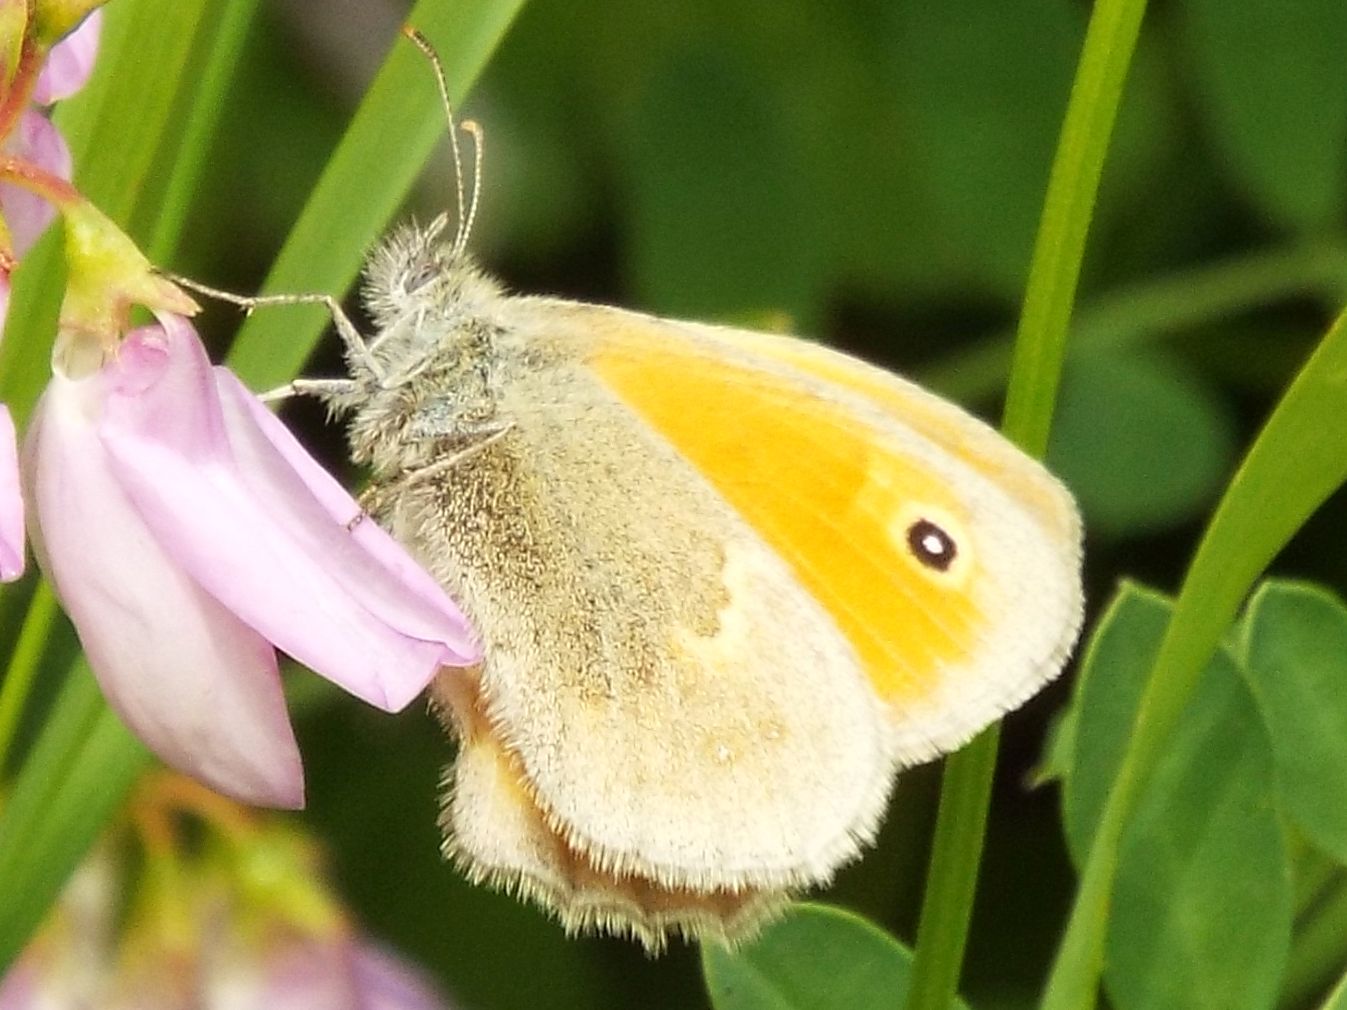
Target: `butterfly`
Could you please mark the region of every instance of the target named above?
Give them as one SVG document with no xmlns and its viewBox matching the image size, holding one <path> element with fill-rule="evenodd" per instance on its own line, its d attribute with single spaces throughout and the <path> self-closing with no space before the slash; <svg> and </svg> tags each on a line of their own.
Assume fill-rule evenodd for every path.
<svg viewBox="0 0 1347 1010">
<path fill-rule="evenodd" d="M 733 943 L 749 935 L 801 889 L 825 883 L 873 839 L 898 770 L 955 749 L 1059 673 L 1081 627 L 1081 522 L 1069 492 L 1038 463 L 965 411 L 888 372 L 809 341 L 550 298 L 511 295 L 476 266 L 466 249 L 476 198 L 447 238 L 447 219 L 396 229 L 368 259 L 364 296 L 378 333 L 368 342 L 341 320 L 350 378 L 297 384 L 346 417 L 353 459 L 371 469 L 367 507 L 442 583 L 478 628 L 485 658 L 475 669 L 441 671 L 432 687 L 433 704 L 458 744 L 442 808 L 447 852 L 471 876 L 519 893 L 548 909 L 569 929 L 627 933 L 657 951 L 672 933 Z"/>
</svg>

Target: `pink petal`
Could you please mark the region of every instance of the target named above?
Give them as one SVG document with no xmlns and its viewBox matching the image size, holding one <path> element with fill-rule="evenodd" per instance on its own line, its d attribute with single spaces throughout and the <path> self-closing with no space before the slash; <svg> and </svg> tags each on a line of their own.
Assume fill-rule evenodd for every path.
<svg viewBox="0 0 1347 1010">
<path fill-rule="evenodd" d="M 168 763 L 245 802 L 284 807 L 301 807 L 303 787 L 299 754 L 286 713 L 274 653 L 263 639 L 202 589 L 150 529 L 114 475 L 117 464 L 106 454 L 95 428 L 107 392 L 101 374 L 80 382 L 54 376 L 38 407 L 25 449 L 27 488 L 41 529 L 38 558 L 76 627 L 86 655 L 110 704 L 140 738 Z"/>
<path fill-rule="evenodd" d="M 35 85 L 32 100 L 39 105 L 49 105 L 70 96 L 82 88 L 91 74 L 97 54 L 101 31 L 102 11 L 95 8 L 79 26 L 52 49 Z"/>
<path fill-rule="evenodd" d="M 24 505 L 21 493 L 16 430 L 11 416 L 5 405 L 0 404 L 0 582 L 14 581 L 23 574 L 25 561 L 24 546 Z"/>
<path fill-rule="evenodd" d="M 6 153 L 33 163 L 67 180 L 71 177 L 71 155 L 58 130 L 40 113 L 28 109 L 21 115 L 16 132 L 5 142 Z M 55 210 L 48 202 L 28 191 L 12 184 L 0 184 L 0 211 L 11 234 L 16 255 L 21 257 L 33 244 L 55 217 Z"/>
<path fill-rule="evenodd" d="M 362 514 L 359 504 L 337 480 L 311 457 L 284 424 L 227 369 L 216 367 L 215 373 L 233 450 L 245 474 L 268 475 L 257 487 L 286 485 L 286 500 L 308 501 L 293 479 L 297 476 L 317 503 L 341 529 L 321 550 L 348 555 L 338 572 L 346 577 L 346 589 L 383 622 L 410 638 L 443 643 L 453 656 L 445 665 L 468 666 L 482 658 L 474 631 L 440 584 L 385 530 Z M 308 512 L 289 516 L 297 533 L 303 535 L 315 527 L 332 533 L 334 526 L 311 522 Z"/>
<path fill-rule="evenodd" d="M 281 937 L 269 937 L 264 948 L 255 948 L 236 932 L 216 942 L 204 944 L 204 969 L 202 983 L 202 1006 L 233 1010 L 364 1010 L 357 1002 L 347 943 L 341 939 Z"/>
<path fill-rule="evenodd" d="M 369 703 L 396 711 L 416 697 L 441 665 L 471 662 L 469 630 L 455 611 L 437 614 L 337 520 L 235 401 L 237 390 L 231 390 L 229 410 L 222 404 L 217 379 L 193 330 L 184 319 L 165 315 L 162 331 L 140 331 L 128 337 L 116 364 L 106 369 L 112 388 L 99 436 L 118 465 L 117 477 L 164 547 L 207 591 L 281 649 Z M 411 635 L 384 619 L 388 610 L 410 610 Z M 429 622 L 434 638 L 415 635 Z M 359 511 L 353 500 L 342 515 L 353 516 Z"/>
<path fill-rule="evenodd" d="M 0 1010 L 41 1010 L 39 983 L 39 966 L 32 956 L 25 954 L 15 961 L 7 973 L 0 981 Z"/>
<path fill-rule="evenodd" d="M 396 955 L 368 943 L 357 944 L 354 954 L 355 978 L 361 1001 L 359 1010 L 447 1010 L 448 1005 L 422 973 Z"/>
</svg>

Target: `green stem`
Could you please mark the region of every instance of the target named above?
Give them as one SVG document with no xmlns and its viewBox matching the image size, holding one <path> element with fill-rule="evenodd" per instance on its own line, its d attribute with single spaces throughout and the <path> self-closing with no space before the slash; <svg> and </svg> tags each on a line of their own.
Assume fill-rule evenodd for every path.
<svg viewBox="0 0 1347 1010">
<path fill-rule="evenodd" d="M 1319 1010 L 1347 1010 L 1347 973 L 1344 973 L 1322 1003 Z"/>
<path fill-rule="evenodd" d="M 1289 297 L 1310 295 L 1334 311 L 1347 297 L 1347 246 L 1341 240 L 1255 252 L 1131 285 L 1090 300 L 1077 312 L 1071 335 L 1069 356 L 1162 338 L 1196 325 L 1224 318 Z M 1002 390 L 1010 365 L 1013 335 L 1005 333 L 988 336 L 922 370 L 916 377 L 923 386 L 963 403 L 992 397 Z"/>
<path fill-rule="evenodd" d="M 34 592 L 0 689 L 0 774 L 6 766 L 20 718 L 31 691 L 41 659 L 46 649 L 49 634 L 58 613 L 57 601 L 47 582 L 41 581 Z"/>
<path fill-rule="evenodd" d="M 1018 328 L 1003 422 L 1004 433 L 1031 454 L 1041 456 L 1046 449 L 1076 290 L 1103 164 L 1146 5 L 1144 0 L 1101 0 L 1094 6 L 1052 170 Z"/>
<path fill-rule="evenodd" d="M 1144 0 L 1099 0 L 1092 14 L 1052 168 L 1015 344 L 1003 426 L 1004 433 L 1030 454 L 1041 457 L 1046 450 L 1074 300 L 1101 172 L 1145 7 Z M 993 729 L 946 761 L 934 850 L 920 926 L 908 1010 L 944 1010 L 952 1004 L 957 991 L 982 849 L 999 736 Z"/>
<path fill-rule="evenodd" d="M 951 1007 L 957 992 L 979 870 L 999 740 L 999 727 L 995 724 L 946 761 L 942 781 L 942 790 L 917 938 L 916 955 L 909 987 L 907 1010 Z"/>
<path fill-rule="evenodd" d="M 165 191 L 156 209 L 151 237 L 146 247 L 149 258 L 157 264 L 165 264 L 172 259 L 210 154 L 215 133 L 258 6 L 258 0 L 235 0 L 222 6 L 200 77 L 196 99 L 192 104 L 182 128 L 173 165 Z"/>
</svg>

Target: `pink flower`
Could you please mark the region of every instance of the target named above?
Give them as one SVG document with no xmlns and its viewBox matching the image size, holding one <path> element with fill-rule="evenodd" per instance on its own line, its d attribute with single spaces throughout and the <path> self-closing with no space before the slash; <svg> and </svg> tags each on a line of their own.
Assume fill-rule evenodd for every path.
<svg viewBox="0 0 1347 1010">
<path fill-rule="evenodd" d="M 442 1010 L 446 1003 L 422 974 L 401 958 L 384 949 L 367 942 L 356 947 L 353 958 L 355 986 L 359 998 L 358 1007 L 362 1010 Z"/>
<path fill-rule="evenodd" d="M 71 937 L 28 949 L 0 981 L 0 1010 L 78 1010 L 95 1006 L 110 1010 L 448 1010 L 449 1005 L 419 970 L 397 955 L 342 930 L 325 936 L 273 930 L 265 946 L 248 941 L 243 924 L 231 918 L 212 931 L 193 923 L 188 934 L 199 947 L 192 951 L 161 950 L 142 938 L 129 957 L 104 936 L 96 946 Z"/>
<path fill-rule="evenodd" d="M 134 835 L 97 848 L 76 872 L 37 935 L 0 980 L 0 1010 L 338 1010 L 447 1010 L 448 1004 L 416 967 L 362 935 L 325 883 L 306 839 L 269 827 L 258 835 L 235 835 L 225 848 L 175 845 L 155 853 L 156 867 L 173 866 L 170 877 L 136 871 L 146 856 Z M 152 793 L 142 793 L 137 802 L 154 804 Z M 206 823 L 196 825 L 210 837 L 214 827 Z"/>
<path fill-rule="evenodd" d="M 446 1010 L 447 1004 L 422 974 L 398 956 L 344 931 L 335 935 L 274 935 L 264 949 L 218 940 L 209 953 L 205 972 L 204 1010 L 354 1010 Z"/>
<path fill-rule="evenodd" d="M 0 582 L 12 581 L 22 576 L 25 565 L 24 542 L 24 504 L 21 491 L 15 426 L 8 409 L 0 403 Z"/>
<path fill-rule="evenodd" d="M 0 403 L 0 582 L 13 581 L 22 575 L 25 565 L 24 540 L 24 503 L 21 493 L 15 425 L 7 407 Z M 10 287 L 8 275 L 0 270 L 0 328 L 8 306 Z"/>
<path fill-rule="evenodd" d="M 24 571 L 24 508 L 20 490 L 15 426 L 7 408 L 0 403 L 0 583 L 18 579 Z M 35 84 L 32 100 L 44 106 L 79 91 L 91 73 L 101 30 L 102 11 L 94 10 L 77 29 L 53 48 Z M 68 148 L 57 130 L 42 113 L 27 109 L 19 119 L 15 133 L 5 142 L 5 151 L 67 180 L 71 177 L 71 161 Z M 53 219 L 56 210 L 43 198 L 14 185 L 0 185 L 0 212 L 11 237 L 13 258 L 22 257 Z M 10 295 L 10 262 L 0 266 L 0 333 L 3 329 Z"/>
<path fill-rule="evenodd" d="M 34 87 L 32 98 L 35 103 L 45 106 L 73 95 L 85 84 L 92 70 L 101 31 L 102 10 L 94 10 L 80 26 L 52 49 Z M 70 153 L 58 130 L 41 111 L 30 109 L 23 112 L 15 131 L 4 143 L 6 153 L 23 159 L 63 179 L 70 180 L 72 170 Z M 54 218 L 55 210 L 46 200 L 18 186 L 3 184 L 0 188 L 0 211 L 10 232 L 15 257 L 22 257 Z"/>
<path fill-rule="evenodd" d="M 38 556 L 79 633 L 86 655 L 112 706 L 164 761 L 245 802 L 286 807 L 304 803 L 300 759 L 285 709 L 273 645 L 369 703 L 396 712 L 416 697 L 441 665 L 468 666 L 479 658 L 471 630 L 438 584 L 405 553 L 298 444 L 280 422 L 226 370 L 212 367 L 188 321 L 165 313 L 159 324 L 130 332 L 114 359 L 84 379 L 55 375 L 36 411 L 25 448 L 26 485 L 40 529 Z"/>
</svg>

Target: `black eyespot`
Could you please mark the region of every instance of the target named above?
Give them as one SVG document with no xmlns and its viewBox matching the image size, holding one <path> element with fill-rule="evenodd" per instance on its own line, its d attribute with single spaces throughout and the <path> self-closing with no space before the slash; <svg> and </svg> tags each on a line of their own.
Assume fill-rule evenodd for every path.
<svg viewBox="0 0 1347 1010">
<path fill-rule="evenodd" d="M 947 571 L 957 556 L 958 550 L 955 541 L 941 527 L 926 519 L 920 519 L 913 523 L 907 530 L 907 543 L 914 557 L 925 566 L 940 572 Z"/>
<path fill-rule="evenodd" d="M 440 266 L 436 261 L 426 260 L 417 264 L 408 272 L 403 283 L 404 292 L 410 294 L 415 292 L 429 284 L 440 273 Z"/>
</svg>

